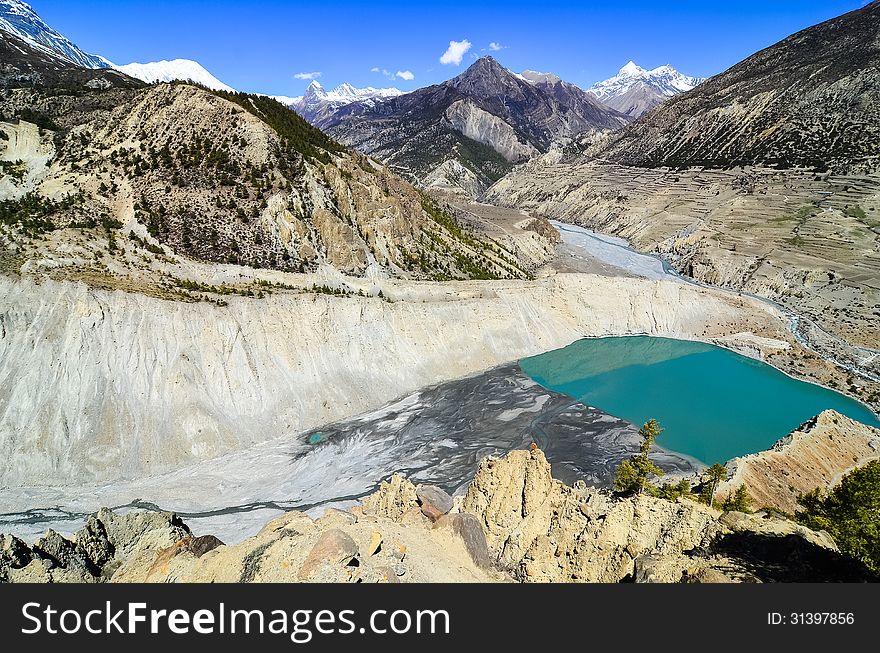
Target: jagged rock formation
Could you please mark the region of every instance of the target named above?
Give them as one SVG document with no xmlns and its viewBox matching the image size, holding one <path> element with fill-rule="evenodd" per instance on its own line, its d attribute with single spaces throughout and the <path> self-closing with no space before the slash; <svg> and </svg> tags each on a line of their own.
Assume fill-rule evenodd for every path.
<svg viewBox="0 0 880 653">
<path fill-rule="evenodd" d="M 669 65 L 662 66 L 652 70 L 646 70 L 631 61 L 613 77 L 593 85 L 589 91 L 606 105 L 626 115 L 638 118 L 677 94 L 691 90 L 706 80 L 684 75 Z"/>
<path fill-rule="evenodd" d="M 196 538 L 171 514 L 114 515 L 105 510 L 92 517 L 71 541 L 51 532 L 31 547 L 11 536 L 0 538 L 0 581 L 17 582 L 510 582 L 685 582 L 873 580 L 864 567 L 840 555 L 829 537 L 780 518 L 763 514 L 721 513 L 686 499 L 674 502 L 643 496 L 624 498 L 583 486 L 569 487 L 553 479 L 544 454 L 534 447 L 529 451 L 513 451 L 503 458 L 484 460 L 465 496 L 448 503 L 439 488 L 419 487 L 396 475 L 350 512 L 331 509 L 317 521 L 293 511 L 268 523 L 258 535 L 232 547 L 208 536 Z"/>
<path fill-rule="evenodd" d="M 124 562 L 143 553 L 167 549 L 185 540 L 191 552 L 202 552 L 223 543 L 211 537 L 193 538 L 188 528 L 177 516 L 170 513 L 135 513 L 119 515 L 105 509 L 89 517 L 85 526 L 70 539 L 66 538 L 51 530 L 31 546 L 12 536 L 0 536 L 0 582 L 25 583 L 81 583 L 106 582 Z"/>
<path fill-rule="evenodd" d="M 461 75 L 442 84 L 429 87 L 369 106 L 355 103 L 339 110 L 323 124 L 329 133 L 343 143 L 384 161 L 396 169 L 405 172 L 415 180 L 470 194 L 475 187 L 481 190 L 510 170 L 512 166 L 586 131 L 619 129 L 628 118 L 605 107 L 586 92 L 557 78 L 538 77 L 533 80 L 511 73 L 489 56 L 480 59 Z M 448 176 L 437 171 L 451 160 L 471 172 L 464 181 L 458 169 L 448 170 Z"/>
<path fill-rule="evenodd" d="M 773 508 L 793 515 L 798 507 L 798 496 L 819 488 L 833 487 L 847 472 L 880 457 L 880 430 L 866 426 L 834 411 L 825 411 L 777 443 L 772 449 L 732 460 L 729 464 L 730 478 L 719 485 L 716 495 L 721 499 L 741 485 L 746 484 L 755 505 Z"/>
<path fill-rule="evenodd" d="M 802 31 L 754 55 L 689 92 L 670 99 L 657 112 L 627 129 L 601 156 L 617 163 L 647 167 L 670 166 L 704 166 L 723 168 L 738 165 L 771 165 L 783 168 L 805 166 L 842 173 L 873 171 L 880 161 L 876 146 L 880 131 L 880 3 L 873 2 L 863 8 Z"/>
</svg>

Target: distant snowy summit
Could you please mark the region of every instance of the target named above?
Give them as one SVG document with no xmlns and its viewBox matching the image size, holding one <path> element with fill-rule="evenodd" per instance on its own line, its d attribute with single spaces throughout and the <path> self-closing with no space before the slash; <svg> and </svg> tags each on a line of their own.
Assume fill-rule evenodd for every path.
<svg viewBox="0 0 880 653">
<path fill-rule="evenodd" d="M 344 83 L 329 91 L 325 90 L 319 82 L 313 80 L 307 88 L 303 96 L 293 97 L 275 96 L 276 99 L 297 111 L 300 115 L 313 124 L 319 125 L 341 108 L 352 104 L 359 103 L 371 108 L 379 101 L 397 97 L 404 94 L 401 90 L 394 88 L 357 88 L 348 83 Z"/>
<path fill-rule="evenodd" d="M 196 61 L 181 59 L 144 63 L 133 63 L 125 65 L 113 65 L 114 68 L 132 77 L 148 83 L 156 83 L 178 81 L 190 81 L 214 90 L 219 90 L 231 92 L 236 92 L 233 88 L 219 80 Z"/>
<path fill-rule="evenodd" d="M 23 40 L 37 49 L 55 57 L 59 57 L 82 67 L 96 69 L 112 67 L 104 58 L 84 52 L 71 41 L 47 25 L 28 4 L 19 0 L 0 0 L 0 29 L 5 31 Z"/>
<path fill-rule="evenodd" d="M 621 112 L 636 118 L 646 113 L 670 97 L 691 90 L 703 82 L 705 78 L 692 77 L 684 75 L 671 66 L 666 65 L 647 71 L 630 60 L 614 77 L 595 84 L 588 90 L 605 104 Z"/>
</svg>

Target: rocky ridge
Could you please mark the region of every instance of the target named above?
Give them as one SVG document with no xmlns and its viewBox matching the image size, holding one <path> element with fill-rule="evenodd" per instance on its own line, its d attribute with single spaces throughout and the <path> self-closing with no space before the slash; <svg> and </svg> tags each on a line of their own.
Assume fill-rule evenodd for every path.
<svg viewBox="0 0 880 653">
<path fill-rule="evenodd" d="M 343 107 L 322 124 L 330 135 L 347 145 L 381 160 L 410 178 L 431 188 L 437 186 L 472 197 L 520 163 L 560 142 L 566 142 L 584 132 L 618 129 L 629 121 L 627 117 L 603 106 L 592 96 L 571 84 L 545 76 L 529 80 L 504 68 L 492 57 L 482 57 L 462 74 L 452 80 L 367 106 L 361 103 Z M 458 164 L 450 170 L 449 161 Z"/>
<path fill-rule="evenodd" d="M 719 485 L 716 495 L 719 499 L 725 497 L 742 484 L 746 485 L 755 504 L 791 514 L 796 513 L 798 497 L 815 489 L 832 487 L 848 472 L 880 457 L 880 430 L 864 425 L 833 411 L 825 411 L 800 427 L 769 450 L 734 459 L 728 463 L 729 478 Z"/>
<path fill-rule="evenodd" d="M 840 555 L 829 537 L 770 514 L 723 513 L 685 499 L 673 502 L 646 496 L 621 497 L 580 484 L 570 488 L 553 479 L 544 454 L 533 446 L 530 451 L 514 451 L 501 458 L 484 460 L 465 495 L 454 500 L 437 487 L 416 486 L 397 474 L 351 511 L 331 509 L 316 521 L 301 513 L 291 512 L 268 523 L 257 536 L 231 547 L 210 536 L 196 537 L 173 515 L 166 513 L 115 515 L 105 509 L 93 516 L 72 540 L 51 532 L 30 546 L 10 535 L 0 538 L 0 580 L 11 582 L 696 582 L 762 582 L 872 579 L 865 569 Z"/>
</svg>

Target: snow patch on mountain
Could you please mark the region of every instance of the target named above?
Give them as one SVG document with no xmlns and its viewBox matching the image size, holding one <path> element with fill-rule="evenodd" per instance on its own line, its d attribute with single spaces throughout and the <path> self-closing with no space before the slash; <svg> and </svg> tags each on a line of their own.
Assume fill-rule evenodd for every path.
<svg viewBox="0 0 880 653">
<path fill-rule="evenodd" d="M 125 65 L 113 65 L 114 68 L 130 76 L 148 83 L 156 83 L 176 81 L 190 81 L 214 90 L 220 90 L 230 92 L 236 92 L 233 88 L 219 80 L 196 61 L 180 59 L 169 61 L 162 61 L 147 63 L 133 63 Z"/>
<path fill-rule="evenodd" d="M 515 76 L 524 81 L 533 85 L 538 84 L 548 84 L 552 85 L 562 81 L 560 77 L 552 73 L 546 72 L 540 72 L 529 70 L 524 70 L 523 72 L 518 74 L 514 73 Z"/>
<path fill-rule="evenodd" d="M 96 69 L 110 67 L 102 57 L 85 53 L 70 40 L 46 24 L 28 4 L 19 0 L 0 0 L 0 29 L 10 33 L 42 51 L 54 56 L 59 57 L 82 67 Z"/>
</svg>

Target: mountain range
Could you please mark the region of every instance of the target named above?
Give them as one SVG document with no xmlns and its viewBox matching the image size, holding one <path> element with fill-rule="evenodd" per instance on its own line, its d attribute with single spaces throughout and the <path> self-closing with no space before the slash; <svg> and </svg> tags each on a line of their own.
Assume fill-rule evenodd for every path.
<svg viewBox="0 0 880 653">
<path fill-rule="evenodd" d="M 370 105 L 357 103 L 342 107 L 323 122 L 325 130 L 342 143 L 384 161 L 411 179 L 428 187 L 456 191 L 473 197 L 511 170 L 513 166 L 587 131 L 615 130 L 626 124 L 630 118 L 603 105 L 590 94 L 555 77 L 529 79 L 511 72 L 489 56 L 479 59 L 460 75 L 448 81 Z"/>
<path fill-rule="evenodd" d="M 638 118 L 677 94 L 691 90 L 701 84 L 706 79 L 686 76 L 668 64 L 651 70 L 645 70 L 630 60 L 615 76 L 595 84 L 588 90 L 607 106 L 634 118 Z"/>
<path fill-rule="evenodd" d="M 430 189 L 444 190 L 475 197 L 518 164 L 578 137 L 589 141 L 626 124 L 674 94 L 691 88 L 702 81 L 682 75 L 668 65 L 648 72 L 630 62 L 616 77 L 596 85 L 588 93 L 550 73 L 530 71 L 514 74 L 490 57 L 482 58 L 461 75 L 444 83 L 406 94 L 395 88 L 357 88 L 345 83 L 329 91 L 313 80 L 302 97 L 274 97 L 310 122 L 347 145 L 388 163 L 415 183 Z M 196 62 L 186 59 L 117 65 L 100 56 L 86 54 L 69 40 L 44 23 L 28 4 L 15 0 L 0 0 L 0 27 L 38 49 L 85 68 L 113 68 L 146 83 L 189 81 L 218 91 L 235 91 Z"/>
<path fill-rule="evenodd" d="M 157 254 L 167 250 L 197 260 L 293 271 L 313 271 L 324 265 L 353 274 L 364 274 L 371 264 L 394 276 L 425 278 L 501 278 L 526 276 L 525 272 L 504 258 L 503 249 L 459 224 L 438 205 L 380 165 L 344 148 L 273 98 L 206 89 L 184 83 L 147 85 L 113 69 L 84 69 L 0 29 L 3 86 L 18 89 L 0 102 L 4 122 L 0 137 L 0 159 L 10 163 L 2 168 L 3 195 L 14 202 L 4 206 L 3 220 L 22 222 L 24 235 L 39 235 L 69 228 L 104 230 L 109 254 L 120 253 L 119 242 Z M 42 189 L 66 200 L 58 204 L 42 195 Z M 32 209 L 42 216 L 34 222 Z"/>
<path fill-rule="evenodd" d="M 355 103 L 360 104 L 367 108 L 371 108 L 375 106 L 376 101 L 397 97 L 404 93 L 397 88 L 356 88 L 350 84 L 344 83 L 329 91 L 325 90 L 317 80 L 312 80 L 303 96 L 291 98 L 275 97 L 280 101 L 296 111 L 313 125 L 322 128 L 330 123 L 334 114 L 340 109 Z"/>
</svg>

